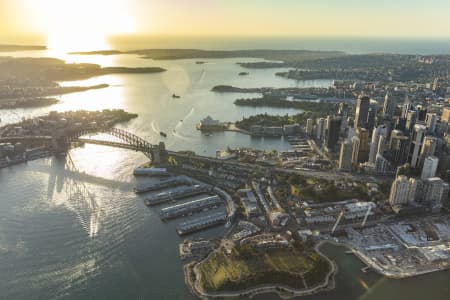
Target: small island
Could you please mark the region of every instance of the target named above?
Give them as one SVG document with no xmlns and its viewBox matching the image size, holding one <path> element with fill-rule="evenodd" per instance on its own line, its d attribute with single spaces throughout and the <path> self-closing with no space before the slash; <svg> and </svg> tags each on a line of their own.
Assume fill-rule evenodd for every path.
<svg viewBox="0 0 450 300">
<path fill-rule="evenodd" d="M 288 67 L 289 65 L 282 62 L 276 62 L 263 61 L 259 62 L 244 62 L 236 63 L 239 65 L 244 68 L 253 69 L 262 69 L 279 68 Z"/>
<path fill-rule="evenodd" d="M 223 297 L 240 297 L 246 295 L 254 295 L 260 293 L 274 292 L 286 298 L 315 293 L 334 286 L 333 277 L 335 270 L 334 264 L 316 250 L 312 244 L 276 234 L 262 234 L 236 242 L 229 240 L 222 240 L 221 246 L 215 250 L 204 260 L 186 265 L 185 269 L 188 285 L 197 296 L 210 298 Z"/>
<path fill-rule="evenodd" d="M 264 89 L 260 88 L 241 88 L 228 85 L 217 85 L 212 88 L 211 91 L 221 93 L 262 93 Z"/>
</svg>

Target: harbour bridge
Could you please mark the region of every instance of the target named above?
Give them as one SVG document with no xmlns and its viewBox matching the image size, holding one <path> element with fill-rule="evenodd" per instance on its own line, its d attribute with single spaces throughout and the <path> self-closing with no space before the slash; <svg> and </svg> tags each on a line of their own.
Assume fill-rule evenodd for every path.
<svg viewBox="0 0 450 300">
<path fill-rule="evenodd" d="M 114 128 L 105 128 L 91 127 L 78 130 L 63 131 L 65 132 L 51 136 L 9 136 L 0 138 L 0 143 L 11 142 L 39 142 L 46 141 L 52 144 L 52 147 L 55 152 L 62 152 L 67 151 L 72 143 L 83 143 L 100 145 L 131 150 L 142 152 L 145 155 L 153 162 L 159 162 L 160 152 L 165 150 L 164 144 L 154 145 L 150 143 L 138 136 L 122 129 Z M 87 135 L 100 133 L 104 134 L 103 138 L 93 137 L 87 137 Z"/>
</svg>

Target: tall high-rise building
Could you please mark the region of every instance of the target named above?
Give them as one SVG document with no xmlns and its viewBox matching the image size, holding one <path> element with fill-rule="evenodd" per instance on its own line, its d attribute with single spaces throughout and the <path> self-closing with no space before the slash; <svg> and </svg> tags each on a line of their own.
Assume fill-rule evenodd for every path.
<svg viewBox="0 0 450 300">
<path fill-rule="evenodd" d="M 305 130 L 306 134 L 310 136 L 313 134 L 314 122 L 314 120 L 310 118 L 308 119 L 307 120 Z"/>
<path fill-rule="evenodd" d="M 388 92 L 387 92 L 384 100 L 383 111 L 383 115 L 388 118 L 391 119 L 393 116 L 397 105 L 395 97 L 394 97 Z"/>
<path fill-rule="evenodd" d="M 370 99 L 368 96 L 361 96 L 357 98 L 355 117 L 354 127 L 356 128 L 360 127 L 361 128 L 365 128 L 366 126 L 369 111 Z"/>
<path fill-rule="evenodd" d="M 435 177 L 439 162 L 439 160 L 437 157 L 433 156 L 429 156 L 425 158 L 422 169 L 421 179 L 424 180 L 430 178 Z"/>
<path fill-rule="evenodd" d="M 366 126 L 365 128 L 369 131 L 369 135 L 371 134 L 376 124 L 376 119 L 378 107 L 378 105 L 377 101 L 373 100 L 371 100 L 369 104 L 368 116 L 367 117 Z"/>
<path fill-rule="evenodd" d="M 406 101 L 406 97 L 405 99 L 405 103 L 403 104 L 401 117 L 405 118 L 406 120 L 407 113 L 411 110 L 415 110 L 413 105 L 409 102 L 409 99 L 407 103 Z"/>
<path fill-rule="evenodd" d="M 325 119 L 323 118 L 319 118 L 317 121 L 316 132 L 316 136 L 317 140 L 322 140 L 324 131 L 324 127 Z"/>
<path fill-rule="evenodd" d="M 340 134 L 343 136 L 345 133 L 345 132 L 347 125 L 347 120 L 349 112 L 349 107 L 347 103 L 343 102 L 342 101 L 339 105 L 338 114 L 341 118 Z"/>
<path fill-rule="evenodd" d="M 369 158 L 369 163 L 374 164 L 376 159 L 376 156 L 378 152 L 380 140 L 380 137 L 386 137 L 387 135 L 387 129 L 385 125 L 380 125 L 373 131 L 372 136 L 370 147 Z M 382 142 L 385 142 L 385 139 L 381 139 Z"/>
<path fill-rule="evenodd" d="M 413 110 L 411 110 L 407 112 L 406 117 L 405 129 L 410 132 L 412 131 L 417 121 L 417 111 Z"/>
<path fill-rule="evenodd" d="M 392 172 L 392 168 L 388 160 L 382 155 L 381 154 L 377 154 L 376 156 L 375 165 L 375 170 L 377 174 L 384 175 Z"/>
<path fill-rule="evenodd" d="M 417 121 L 419 121 L 424 122 L 426 118 L 427 113 L 427 109 L 420 105 L 418 106 L 417 107 Z"/>
<path fill-rule="evenodd" d="M 417 180 L 413 178 L 408 179 L 405 175 L 399 175 L 394 181 L 391 186 L 389 201 L 392 207 L 395 207 L 407 205 L 414 201 L 416 197 L 417 184 Z"/>
<path fill-rule="evenodd" d="M 391 156 L 391 161 L 393 165 L 397 166 L 405 164 L 408 160 L 410 148 L 410 141 L 409 137 L 405 135 L 402 131 L 398 130 L 392 130 L 391 137 L 389 145 L 389 149 Z"/>
<path fill-rule="evenodd" d="M 416 124 L 414 127 L 414 129 L 411 142 L 412 142 L 411 147 L 411 167 L 414 168 L 418 167 L 419 163 L 420 154 L 422 146 L 426 131 L 426 127 L 424 125 Z"/>
<path fill-rule="evenodd" d="M 383 135 L 381 135 L 379 139 L 377 153 L 377 155 L 383 155 L 386 149 L 386 143 L 387 137 Z"/>
<path fill-rule="evenodd" d="M 432 136 L 425 136 L 422 145 L 419 161 L 419 166 L 422 166 L 424 161 L 426 157 L 433 156 L 435 155 L 437 144 L 437 138 Z"/>
<path fill-rule="evenodd" d="M 442 207 L 443 202 L 447 201 L 449 189 L 449 185 L 441 179 L 437 177 L 433 177 L 424 180 L 422 201 L 430 206 L 433 212 L 439 212 Z"/>
<path fill-rule="evenodd" d="M 344 171 L 350 171 L 352 166 L 352 158 L 353 146 L 351 142 L 347 140 L 341 144 L 340 154 L 339 159 L 339 169 L 343 170 Z"/>
<path fill-rule="evenodd" d="M 395 128 L 396 130 L 405 131 L 406 129 L 406 118 L 401 117 L 396 120 Z"/>
<path fill-rule="evenodd" d="M 393 116 L 395 112 L 397 106 L 397 102 L 396 97 L 395 97 L 389 92 L 387 92 L 384 99 L 383 108 L 383 115 L 388 118 L 391 119 Z"/>
<path fill-rule="evenodd" d="M 357 135 L 356 135 L 352 137 L 352 160 L 351 158 L 352 164 L 354 167 L 358 166 L 359 160 L 359 150 L 361 141 Z"/>
<path fill-rule="evenodd" d="M 367 129 L 363 128 L 358 128 L 356 131 L 356 135 L 357 135 L 360 141 L 358 157 L 358 162 L 363 163 L 363 162 L 367 162 L 369 158 L 369 133 Z"/>
<path fill-rule="evenodd" d="M 328 116 L 327 118 L 327 122 L 326 147 L 328 151 L 332 152 L 336 151 L 337 144 L 339 139 L 340 128 L 341 122 L 341 117 L 334 117 Z"/>
<path fill-rule="evenodd" d="M 437 123 L 437 115 L 434 113 L 427 113 L 426 115 L 425 122 L 428 133 L 432 133 L 431 134 L 435 132 Z"/>
<path fill-rule="evenodd" d="M 356 132 L 354 128 L 353 127 L 349 127 L 348 129 L 347 136 L 347 140 L 351 142 L 352 142 L 352 138 L 355 136 Z"/>
</svg>

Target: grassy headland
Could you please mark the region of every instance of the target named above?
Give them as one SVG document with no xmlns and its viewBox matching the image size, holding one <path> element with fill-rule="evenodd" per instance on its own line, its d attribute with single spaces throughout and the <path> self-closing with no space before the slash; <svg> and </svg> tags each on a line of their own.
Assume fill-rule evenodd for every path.
<svg viewBox="0 0 450 300">
<path fill-rule="evenodd" d="M 235 245 L 229 254 L 224 249 L 220 248 L 198 265 L 199 285 L 204 291 L 211 292 L 215 292 L 238 291 L 256 287 L 262 285 L 281 285 L 300 290 L 320 284 L 324 281 L 331 267 L 326 260 L 311 248 L 306 247 L 302 244 L 298 242 L 294 242 L 294 246 L 288 248 L 266 249 L 255 249 L 252 244 L 240 245 Z"/>
</svg>

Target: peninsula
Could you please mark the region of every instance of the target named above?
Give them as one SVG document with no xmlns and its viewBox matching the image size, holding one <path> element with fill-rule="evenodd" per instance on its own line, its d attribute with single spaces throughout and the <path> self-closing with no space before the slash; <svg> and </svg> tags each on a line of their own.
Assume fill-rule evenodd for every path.
<svg viewBox="0 0 450 300">
<path fill-rule="evenodd" d="M 41 107 L 48 106 L 59 103 L 59 100 L 55 98 L 29 98 L 27 99 L 23 99 L 11 101 L 0 102 L 0 109 L 7 109 L 22 108 L 26 108 Z"/>
<path fill-rule="evenodd" d="M 141 50 L 121 51 L 113 50 L 109 50 L 85 52 L 73 52 L 69 54 L 86 55 L 103 55 L 126 54 L 136 54 L 148 59 L 161 60 L 188 59 L 228 58 L 257 58 L 267 60 L 286 62 L 297 62 L 343 56 L 346 53 L 339 51 L 320 51 L 298 50 L 235 50 L 233 51 L 217 50 L 183 49 L 145 49 Z"/>
<path fill-rule="evenodd" d="M 71 81 L 87 79 L 96 76 L 121 73 L 126 74 L 147 74 L 164 72 L 165 69 L 157 67 L 141 67 L 137 68 L 121 67 L 104 67 L 94 64 L 68 64 L 63 60 L 52 58 L 24 58 L 0 57 L 0 99 L 7 99 L 9 103 L 16 103 L 11 106 L 14 107 L 21 106 L 25 104 L 22 100 L 85 91 L 93 89 L 107 88 L 108 84 L 101 84 L 90 86 L 61 86 L 58 82 L 65 81 Z M 28 100 L 26 105 L 31 105 L 48 103 L 48 101 L 29 102 Z"/>
<path fill-rule="evenodd" d="M 224 297 L 236 297 L 261 293 L 274 292 L 281 294 L 286 298 L 307 294 L 311 294 L 327 288 L 332 284 L 332 279 L 335 270 L 334 265 L 312 247 L 299 241 L 290 241 L 282 236 L 270 234 L 262 234 L 243 240 L 236 244 L 230 240 L 223 240 L 221 246 L 210 254 L 207 258 L 202 261 L 188 265 L 185 269 L 188 277 L 187 282 L 192 291 L 199 296 L 211 298 Z"/>
<path fill-rule="evenodd" d="M 0 52 L 14 52 L 23 51 L 42 50 L 47 50 L 47 48 L 46 46 L 34 45 L 18 45 L 4 44 L 0 44 Z"/>
</svg>

